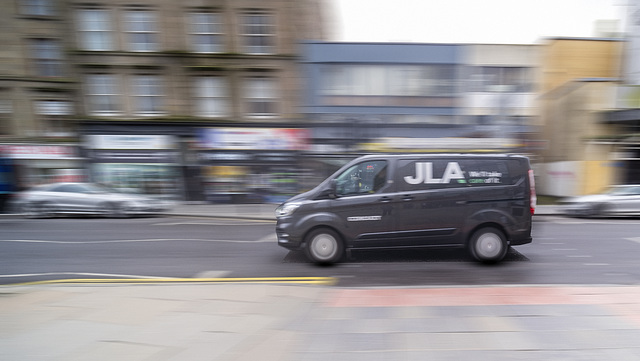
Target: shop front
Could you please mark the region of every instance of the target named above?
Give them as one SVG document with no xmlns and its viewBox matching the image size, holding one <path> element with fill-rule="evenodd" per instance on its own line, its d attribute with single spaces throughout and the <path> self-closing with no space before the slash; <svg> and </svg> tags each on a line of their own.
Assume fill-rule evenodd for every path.
<svg viewBox="0 0 640 361">
<path fill-rule="evenodd" d="M 281 128 L 203 128 L 199 130 L 198 140 L 200 164 L 202 169 L 204 194 L 207 201 L 217 203 L 247 203 L 280 202 L 298 193 L 304 185 L 304 180 L 308 173 L 300 162 L 300 154 L 309 147 L 309 133 L 307 129 Z"/>
<path fill-rule="evenodd" d="M 75 145 L 35 144 L 0 144 L 0 153 L 6 158 L 11 160 L 14 168 L 16 183 L 16 188 L 19 190 L 29 188 L 36 185 L 55 182 L 85 181 L 87 178 L 84 169 L 84 158 L 80 157 L 79 147 Z"/>
<path fill-rule="evenodd" d="M 87 135 L 86 141 L 87 153 L 90 160 L 90 175 L 92 181 L 109 186 L 124 192 L 145 194 L 168 199 L 180 199 L 182 186 L 180 183 L 179 168 L 178 164 L 179 160 L 176 140 L 173 136 L 165 135 Z"/>
</svg>

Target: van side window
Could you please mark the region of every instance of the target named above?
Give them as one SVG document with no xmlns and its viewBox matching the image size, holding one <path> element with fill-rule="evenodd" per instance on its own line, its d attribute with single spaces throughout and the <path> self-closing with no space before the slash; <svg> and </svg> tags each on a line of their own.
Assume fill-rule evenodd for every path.
<svg viewBox="0 0 640 361">
<path fill-rule="evenodd" d="M 387 161 L 368 161 L 350 167 L 336 178 L 336 192 L 338 197 L 375 193 L 381 190 L 387 183 Z"/>
</svg>

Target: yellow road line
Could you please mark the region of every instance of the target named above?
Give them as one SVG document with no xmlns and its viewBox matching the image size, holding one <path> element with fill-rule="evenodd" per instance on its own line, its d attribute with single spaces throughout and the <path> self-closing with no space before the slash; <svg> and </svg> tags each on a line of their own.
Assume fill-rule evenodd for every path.
<svg viewBox="0 0 640 361">
<path fill-rule="evenodd" d="M 93 279 L 62 279 L 38 281 L 10 284 L 10 286 L 40 285 L 51 284 L 144 284 L 181 283 L 224 283 L 261 284 L 269 283 L 278 284 L 304 284 L 327 285 L 333 285 L 337 283 L 337 279 L 333 277 L 265 277 L 263 278 L 164 278 L 142 279 L 137 278 Z"/>
</svg>

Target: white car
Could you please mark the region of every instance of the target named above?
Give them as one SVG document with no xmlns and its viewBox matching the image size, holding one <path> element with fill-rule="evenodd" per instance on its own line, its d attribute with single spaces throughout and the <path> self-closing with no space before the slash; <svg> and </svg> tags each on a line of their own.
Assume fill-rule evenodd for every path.
<svg viewBox="0 0 640 361">
<path fill-rule="evenodd" d="M 602 194 L 588 195 L 570 198 L 560 201 L 565 214 L 571 216 L 595 217 L 604 216 L 627 216 L 640 215 L 640 185 L 621 185 L 612 187 Z"/>
<path fill-rule="evenodd" d="M 54 183 L 38 186 L 17 194 L 16 205 L 27 218 L 41 218 L 50 217 L 61 214 L 89 214 L 113 217 L 125 217 L 134 215 L 153 214 L 164 211 L 170 206 L 167 202 L 140 195 L 122 193 L 106 187 L 91 183 Z"/>
</svg>

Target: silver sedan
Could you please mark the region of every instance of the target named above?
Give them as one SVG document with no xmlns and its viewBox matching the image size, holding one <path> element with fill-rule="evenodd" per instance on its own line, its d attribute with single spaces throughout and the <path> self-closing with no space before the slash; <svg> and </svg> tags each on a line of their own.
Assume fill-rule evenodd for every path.
<svg viewBox="0 0 640 361">
<path fill-rule="evenodd" d="M 50 217 L 61 214 L 89 214 L 113 217 L 125 217 L 135 215 L 159 213 L 166 210 L 169 206 L 168 202 L 140 195 L 122 193 L 112 189 L 91 183 L 54 183 L 34 187 L 29 190 L 18 193 L 16 205 L 27 218 L 39 218 Z"/>
<path fill-rule="evenodd" d="M 602 194 L 587 195 L 578 197 L 574 197 L 563 200 L 561 204 L 565 214 L 571 216 L 597 217 L 600 216 L 635 216 L 640 215 L 640 185 L 621 185 L 612 187 Z"/>
</svg>

